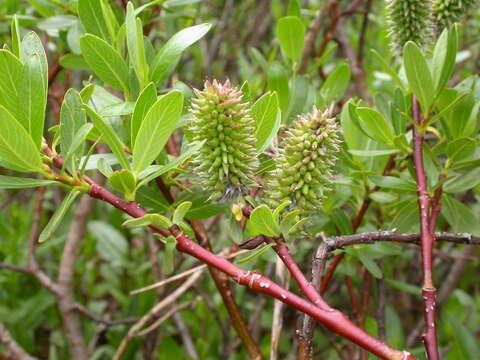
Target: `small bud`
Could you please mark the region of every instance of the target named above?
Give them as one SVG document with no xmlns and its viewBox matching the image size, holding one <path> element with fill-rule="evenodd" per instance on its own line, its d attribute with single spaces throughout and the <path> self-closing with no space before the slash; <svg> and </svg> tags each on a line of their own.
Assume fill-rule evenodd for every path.
<svg viewBox="0 0 480 360">
<path fill-rule="evenodd" d="M 332 175 L 331 169 L 336 161 L 336 152 L 340 151 L 340 145 L 341 141 L 338 134 L 339 127 L 335 119 L 327 117 L 327 113 L 321 113 L 315 106 L 312 112 L 306 115 L 300 115 L 293 124 L 291 131 L 284 132 L 273 160 L 277 168 L 267 175 L 266 180 L 265 200 L 275 207 L 289 199 L 292 203 L 291 208 L 296 208 L 306 215 L 319 208 L 324 197 L 324 193 L 331 187 Z M 291 168 L 295 168 L 296 173 L 292 174 Z M 303 139 L 301 143 L 296 143 L 299 138 Z"/>
<path fill-rule="evenodd" d="M 213 193 L 212 198 L 224 198 L 231 199 L 247 195 L 250 186 L 254 185 L 253 175 L 256 162 L 255 139 L 254 135 L 255 123 L 249 114 L 248 103 L 242 102 L 242 94 L 236 87 L 232 87 L 228 80 L 223 84 L 216 80 L 212 82 L 206 81 L 204 85 L 204 91 L 194 90 L 197 97 L 193 102 L 197 104 L 206 104 L 202 106 L 191 106 L 190 111 L 193 116 L 191 127 L 194 141 L 198 142 L 205 141 L 204 148 L 196 154 L 195 161 L 196 167 L 194 171 L 199 177 L 202 186 Z"/>
</svg>

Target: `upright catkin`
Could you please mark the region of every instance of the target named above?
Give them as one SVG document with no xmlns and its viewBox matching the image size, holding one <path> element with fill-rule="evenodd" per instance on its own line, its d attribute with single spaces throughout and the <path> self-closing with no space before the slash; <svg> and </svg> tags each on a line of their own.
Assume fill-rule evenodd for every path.
<svg viewBox="0 0 480 360">
<path fill-rule="evenodd" d="M 455 23 L 459 21 L 462 16 L 467 13 L 468 10 L 471 9 L 474 4 L 478 3 L 478 0 L 433 0 L 432 8 L 433 10 L 433 17 L 439 31 L 443 30 L 444 28 L 448 28 Z"/>
<path fill-rule="evenodd" d="M 319 209 L 327 191 L 331 189 L 335 163 L 337 159 L 337 154 L 341 149 L 341 140 L 339 136 L 339 126 L 334 118 L 329 118 L 326 112 L 321 112 L 315 106 L 312 112 L 305 115 L 299 115 L 291 127 L 283 133 L 273 159 L 275 164 L 275 169 L 266 176 L 265 198 L 273 207 L 287 201 L 291 201 L 291 208 L 299 209 L 302 215 L 308 215 L 313 211 Z"/>
<path fill-rule="evenodd" d="M 227 79 L 223 84 L 214 79 L 213 82 L 205 81 L 203 90 L 193 89 L 197 97 L 192 99 L 192 103 L 190 111 L 193 116 L 190 128 L 194 142 L 204 141 L 205 143 L 194 158 L 195 167 L 194 171 L 199 177 L 201 185 L 208 191 L 212 193 L 211 199 L 235 199 L 248 194 L 250 188 L 254 183 L 254 170 L 256 166 L 255 134 L 255 124 L 250 114 L 249 103 L 242 101 L 242 94 L 238 87 L 233 87 Z"/>
<path fill-rule="evenodd" d="M 388 35 L 391 40 L 391 45 L 393 50 L 397 55 L 401 55 L 404 46 L 408 41 L 412 41 L 421 47 L 432 43 L 434 31 L 432 9 L 432 4 L 430 0 L 387 0 L 387 15 Z"/>
</svg>

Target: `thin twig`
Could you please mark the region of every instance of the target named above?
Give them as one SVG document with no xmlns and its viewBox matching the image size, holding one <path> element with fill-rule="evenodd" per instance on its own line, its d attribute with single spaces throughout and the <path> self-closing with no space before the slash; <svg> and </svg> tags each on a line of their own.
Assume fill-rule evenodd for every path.
<svg viewBox="0 0 480 360">
<path fill-rule="evenodd" d="M 37 359 L 30 355 L 22 348 L 20 346 L 14 339 L 3 323 L 0 322 L 0 343 L 4 345 L 7 349 L 13 356 L 16 360 L 33 360 Z"/>
</svg>

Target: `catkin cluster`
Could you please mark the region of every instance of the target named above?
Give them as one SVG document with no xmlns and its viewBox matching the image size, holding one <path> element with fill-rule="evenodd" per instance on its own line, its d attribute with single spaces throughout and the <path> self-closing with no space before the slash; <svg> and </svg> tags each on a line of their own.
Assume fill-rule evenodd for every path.
<svg viewBox="0 0 480 360">
<path fill-rule="evenodd" d="M 439 31 L 452 25 L 456 22 L 459 21 L 462 15 L 466 14 L 469 9 L 478 1 L 476 0 L 433 0 L 433 15 Z"/>
<path fill-rule="evenodd" d="M 300 115 L 290 128 L 282 135 L 274 161 L 277 168 L 268 175 L 265 193 L 268 202 L 275 206 L 285 201 L 291 201 L 291 207 L 299 210 L 303 215 L 307 215 L 318 208 L 325 197 L 325 192 L 331 188 L 333 174 L 333 168 L 337 159 L 336 154 L 341 148 L 341 141 L 338 134 L 339 127 L 336 121 L 314 107 L 312 112 L 306 115 Z"/>
<path fill-rule="evenodd" d="M 418 46 L 424 46 L 430 43 L 433 38 L 433 25 L 432 4 L 430 0 L 387 0 L 387 14 L 388 34 L 391 39 L 392 48 L 395 53 L 400 55 L 406 42 L 411 41 L 415 42 Z"/>
<path fill-rule="evenodd" d="M 190 129 L 192 133 L 194 141 L 206 141 L 195 158 L 195 172 L 200 178 L 201 185 L 212 193 L 212 199 L 233 199 L 248 194 L 249 187 L 253 185 L 254 171 L 256 164 L 255 133 L 255 125 L 250 113 L 249 104 L 242 101 L 242 93 L 237 87 L 233 87 L 228 80 L 222 84 L 216 80 L 212 82 L 206 81 L 203 91 L 195 89 L 196 98 L 192 99 L 191 112 L 193 119 Z"/>
</svg>

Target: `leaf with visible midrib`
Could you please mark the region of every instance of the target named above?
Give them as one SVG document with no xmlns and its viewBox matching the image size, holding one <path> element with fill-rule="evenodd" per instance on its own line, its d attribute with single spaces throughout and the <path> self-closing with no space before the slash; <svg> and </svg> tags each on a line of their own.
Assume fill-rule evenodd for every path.
<svg viewBox="0 0 480 360">
<path fill-rule="evenodd" d="M 18 120 L 31 136 L 38 149 L 40 148 L 43 134 L 46 104 L 47 100 L 46 94 L 46 90 L 48 86 L 47 79 L 42 77 L 42 64 L 37 54 L 33 54 L 25 59 L 20 86 L 20 96 L 18 100 L 21 105 L 18 109 Z"/>
<path fill-rule="evenodd" d="M 252 106 L 251 110 L 252 116 L 256 124 L 255 136 L 257 140 L 256 145 L 258 153 L 264 151 L 268 146 L 273 137 L 275 136 L 279 128 L 281 120 L 281 114 L 279 114 L 278 98 L 276 93 L 267 93 L 258 99 Z"/>
<path fill-rule="evenodd" d="M 265 205 L 261 205 L 253 210 L 250 217 L 249 225 L 252 236 L 261 235 L 271 236 L 272 237 L 280 235 L 280 229 L 278 224 L 275 220 L 272 211 Z"/>
<path fill-rule="evenodd" d="M 60 205 L 56 210 L 54 214 L 40 235 L 38 242 L 41 243 L 45 241 L 52 236 L 55 231 L 58 227 L 65 215 L 68 210 L 73 202 L 80 193 L 77 190 L 73 189 L 64 199 Z"/>
<path fill-rule="evenodd" d="M 89 106 L 84 105 L 84 109 L 94 124 L 96 129 L 102 134 L 103 138 L 117 158 L 120 163 L 124 169 L 129 169 L 130 165 L 127 159 L 124 151 L 124 147 L 122 143 L 114 131 L 109 124 L 104 121 L 95 111 L 88 107 Z"/>
<path fill-rule="evenodd" d="M 0 157 L 20 168 L 27 171 L 41 169 L 42 165 L 40 154 L 29 134 L 27 132 L 13 116 L 4 107 L 0 105 Z"/>
<path fill-rule="evenodd" d="M 133 147 L 139 130 L 142 122 L 144 119 L 148 111 L 157 99 L 157 91 L 154 83 L 151 83 L 147 86 L 146 86 L 139 96 L 135 104 L 135 105 L 131 120 L 131 147 Z"/>
<path fill-rule="evenodd" d="M 155 104 L 151 107 L 142 123 L 137 136 L 133 150 L 133 161 L 132 159 L 133 170 L 138 174 L 153 162 L 164 146 L 172 132 L 176 127 L 182 111 L 183 105 L 183 94 L 179 91 L 173 90 L 156 101 Z"/>
<path fill-rule="evenodd" d="M 159 82 L 165 80 L 169 73 L 173 70 L 173 66 L 178 62 L 183 51 L 201 38 L 209 31 L 212 25 L 207 23 L 197 25 L 183 29 L 171 37 L 154 58 L 152 66 L 151 79 L 155 82 Z"/>
<path fill-rule="evenodd" d="M 415 43 L 411 41 L 408 41 L 404 48 L 404 65 L 406 74 L 410 88 L 419 101 L 424 112 L 428 110 L 434 99 L 435 89 L 433 79 L 426 60 L 421 51 Z"/>
<path fill-rule="evenodd" d="M 83 55 L 86 61 L 91 68 L 100 79 L 115 89 L 124 91 L 128 90 L 128 85 L 129 81 L 128 76 L 129 71 L 126 62 L 116 50 L 109 44 L 100 38 L 94 35 L 89 34 L 81 37 L 80 40 L 80 46 Z"/>
<path fill-rule="evenodd" d="M 0 52 L 0 67 L 2 70 L 0 73 L 0 104 L 13 114 L 18 110 L 18 97 L 20 81 L 23 69 L 23 65 L 11 52 L 2 49 Z"/>
<path fill-rule="evenodd" d="M 44 186 L 56 183 L 52 180 L 45 180 L 29 178 L 25 178 L 0 175 L 0 189 L 14 189 L 31 188 Z"/>
<path fill-rule="evenodd" d="M 105 40 L 109 40 L 108 30 L 105 19 L 104 20 L 101 4 L 101 0 L 78 0 L 78 14 L 81 22 L 86 32 L 91 33 L 104 39 Z"/>
</svg>

